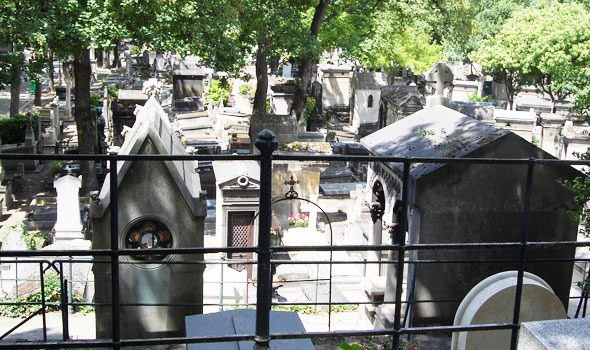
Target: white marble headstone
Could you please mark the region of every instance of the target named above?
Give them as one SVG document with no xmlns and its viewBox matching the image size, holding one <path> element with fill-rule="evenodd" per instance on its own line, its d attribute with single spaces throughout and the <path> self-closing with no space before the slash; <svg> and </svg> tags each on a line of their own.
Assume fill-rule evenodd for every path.
<svg viewBox="0 0 590 350">
<path fill-rule="evenodd" d="M 83 239 L 82 228 L 79 205 L 79 189 L 81 186 L 81 179 L 70 175 L 66 175 L 54 181 L 54 187 L 57 192 L 57 220 L 54 227 L 55 233 L 55 240 Z"/>
<path fill-rule="evenodd" d="M 463 325 L 512 323 L 517 277 L 517 271 L 506 271 L 491 276 L 478 283 L 465 297 L 459 307 L 455 316 L 454 325 Z M 525 271 L 523 278 L 523 284 L 520 314 L 520 321 L 533 321 L 566 318 L 566 312 L 561 302 L 547 283 L 539 277 Z M 500 330 L 496 331 L 462 332 L 453 333 L 451 350 L 465 350 L 470 349 L 485 350 L 506 349 L 510 348 L 511 330 Z"/>
</svg>

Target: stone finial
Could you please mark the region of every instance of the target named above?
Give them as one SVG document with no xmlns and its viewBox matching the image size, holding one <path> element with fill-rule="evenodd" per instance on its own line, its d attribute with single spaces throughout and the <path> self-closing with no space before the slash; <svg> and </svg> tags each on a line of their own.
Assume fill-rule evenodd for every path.
<svg viewBox="0 0 590 350">
<path fill-rule="evenodd" d="M 269 154 L 275 151 L 278 147 L 278 143 L 275 136 L 273 132 L 268 129 L 264 129 L 258 133 L 255 143 L 256 148 L 263 154 Z"/>
</svg>

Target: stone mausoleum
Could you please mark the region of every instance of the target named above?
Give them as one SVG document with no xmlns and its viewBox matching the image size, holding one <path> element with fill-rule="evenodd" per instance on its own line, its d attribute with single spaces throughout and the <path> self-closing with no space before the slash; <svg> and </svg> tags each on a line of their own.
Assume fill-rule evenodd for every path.
<svg viewBox="0 0 590 350">
<path fill-rule="evenodd" d="M 527 168 L 527 164 L 415 163 L 411 166 L 409 182 L 408 243 L 415 244 L 520 242 L 523 231 Z M 361 139 L 361 143 L 374 155 L 392 157 L 505 158 L 555 158 L 517 135 L 506 130 L 495 128 L 444 106 L 439 106 L 419 111 Z M 447 249 L 410 251 L 409 261 L 440 261 L 436 263 L 409 263 L 406 272 L 407 284 L 404 295 L 409 307 L 403 311 L 412 326 L 440 324 L 451 325 L 460 302 L 477 283 L 496 273 L 517 269 L 519 249 L 475 250 Z M 574 208 L 573 194 L 559 182 L 580 175 L 573 167 L 537 165 L 534 169 L 528 241 L 572 241 L 576 239 L 578 223 L 571 219 L 567 211 Z M 398 221 L 395 202 L 401 200 L 403 164 L 371 162 L 367 176 L 375 222 L 373 234 L 369 241 L 374 244 L 388 243 L 381 240 L 383 228 Z M 524 269 L 545 280 L 567 309 L 573 262 L 541 262 L 527 261 Z M 528 249 L 527 259 L 574 259 L 574 247 Z M 376 312 L 376 325 L 390 326 L 393 321 L 393 305 L 382 305 Z M 386 276 L 385 302 L 395 300 L 395 266 L 390 264 Z M 484 261 L 481 263 L 452 263 L 447 260 Z M 492 260 L 507 260 L 512 262 L 488 263 Z"/>
<path fill-rule="evenodd" d="M 120 249 L 136 249 L 142 252 L 155 248 L 190 248 L 203 247 L 206 200 L 201 189 L 199 177 L 195 170 L 197 166 L 194 161 L 120 161 L 117 168 L 118 208 L 118 244 Z M 184 336 L 184 316 L 202 313 L 204 265 L 198 263 L 204 259 L 201 254 L 165 254 L 121 256 L 119 265 L 121 338 L 144 338 Z M 172 130 L 168 116 L 153 96 L 138 113 L 135 123 L 127 135 L 119 153 L 123 155 L 142 154 L 185 154 L 184 147 Z M 107 177 L 98 197 L 91 205 L 91 216 L 94 229 L 92 240 L 93 249 L 110 249 L 110 222 L 111 212 L 110 193 L 112 186 Z M 109 263 L 96 263 L 93 268 L 95 276 L 95 299 L 98 304 L 111 303 L 111 272 Z M 111 338 L 111 307 L 96 307 L 96 338 Z M 132 303 L 161 305 L 124 306 Z M 179 306 L 167 306 L 161 304 L 182 304 Z M 181 264 L 187 262 L 198 262 L 195 264 Z M 96 258 L 107 261 L 107 257 Z"/>
</svg>

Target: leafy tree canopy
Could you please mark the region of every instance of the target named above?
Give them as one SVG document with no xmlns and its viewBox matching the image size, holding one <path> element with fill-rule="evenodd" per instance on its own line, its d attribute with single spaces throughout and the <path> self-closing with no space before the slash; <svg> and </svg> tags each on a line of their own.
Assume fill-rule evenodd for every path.
<svg viewBox="0 0 590 350">
<path fill-rule="evenodd" d="M 524 8 L 513 13 L 512 17 L 507 20 L 496 35 L 483 41 L 478 49 L 470 56 L 492 73 L 504 71 L 512 72 L 520 82 L 531 82 L 537 85 L 554 100 L 559 100 L 574 92 L 570 82 L 572 78 L 590 67 L 590 14 L 581 3 L 560 3 L 552 1 L 547 1 L 534 8 Z"/>
</svg>

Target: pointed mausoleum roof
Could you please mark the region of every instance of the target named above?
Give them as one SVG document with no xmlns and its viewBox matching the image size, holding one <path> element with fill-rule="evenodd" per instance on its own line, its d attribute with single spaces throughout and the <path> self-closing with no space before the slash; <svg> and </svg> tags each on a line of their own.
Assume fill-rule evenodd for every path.
<svg viewBox="0 0 590 350">
<path fill-rule="evenodd" d="M 444 157 L 455 158 L 464 157 L 476 150 L 507 135 L 508 131 L 495 128 L 447 107 L 441 105 L 428 109 L 423 109 L 404 118 L 361 139 L 360 143 L 368 149 L 373 155 L 391 157 L 414 157 L 437 158 Z M 443 163 L 415 163 L 411 170 L 411 176 L 415 178 L 425 175 L 443 166 Z M 403 164 L 399 163 L 388 164 L 392 169 L 401 173 Z"/>
<path fill-rule="evenodd" d="M 126 135 L 125 140 L 118 153 L 119 155 L 152 154 L 186 155 L 185 149 L 180 140 L 173 131 L 168 115 L 154 96 L 149 99 L 136 115 L 136 120 L 133 126 Z M 201 193 L 200 178 L 196 171 L 198 164 L 194 161 L 177 161 L 163 161 L 166 167 L 187 204 L 195 216 L 204 216 L 199 200 Z M 110 203 L 110 179 L 107 177 L 100 191 L 98 204 L 91 214 L 95 217 L 102 216 Z M 119 187 L 133 163 L 132 160 L 118 161 L 117 172 L 118 187 Z M 153 147 L 144 147 L 148 139 Z"/>
</svg>

